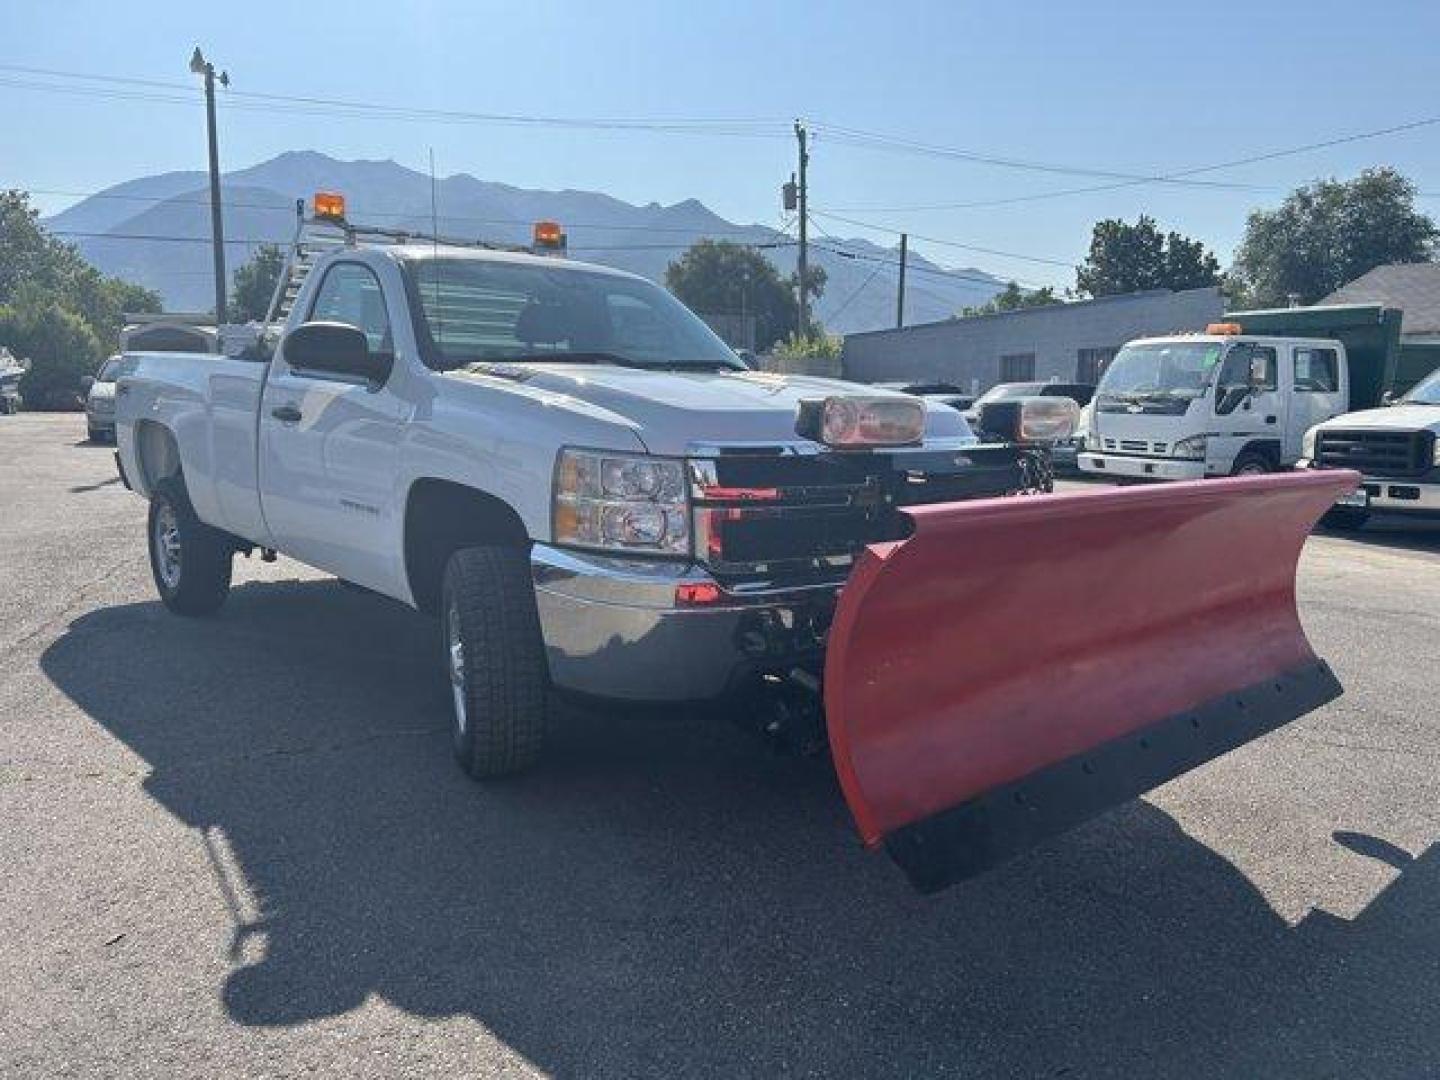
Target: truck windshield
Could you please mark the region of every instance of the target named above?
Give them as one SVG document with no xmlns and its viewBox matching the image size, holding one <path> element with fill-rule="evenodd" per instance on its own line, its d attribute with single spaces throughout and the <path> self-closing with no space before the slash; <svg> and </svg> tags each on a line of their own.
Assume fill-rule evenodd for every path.
<svg viewBox="0 0 1440 1080">
<path fill-rule="evenodd" d="M 1437 369 L 1407 392 L 1401 400 L 1407 404 L 1440 405 L 1440 369 Z"/>
<path fill-rule="evenodd" d="M 1184 413 L 1191 401 L 1203 395 L 1225 349 L 1221 342 L 1183 342 L 1128 345 L 1121 349 L 1102 376 L 1096 392 L 1096 408 L 1103 412 L 1134 411 L 1170 413 Z"/>
<path fill-rule="evenodd" d="M 655 368 L 744 369 L 743 363 L 707 325 L 665 290 L 648 281 L 570 266 L 469 258 L 426 257 L 403 262 L 418 337 L 428 365 L 441 371 L 480 361 L 503 360 L 523 362 L 606 361 Z"/>
</svg>

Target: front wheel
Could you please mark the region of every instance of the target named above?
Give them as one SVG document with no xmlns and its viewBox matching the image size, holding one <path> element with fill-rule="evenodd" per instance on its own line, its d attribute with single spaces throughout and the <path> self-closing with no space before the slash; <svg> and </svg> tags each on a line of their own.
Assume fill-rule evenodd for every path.
<svg viewBox="0 0 1440 1080">
<path fill-rule="evenodd" d="M 1231 471 L 1232 476 L 1262 475 L 1274 471 L 1271 460 L 1265 455 L 1251 451 L 1244 451 L 1235 458 Z"/>
<path fill-rule="evenodd" d="M 455 755 L 463 769 L 476 780 L 520 772 L 538 761 L 543 747 L 549 686 L 547 662 L 527 554 L 519 548 L 473 547 L 459 550 L 450 557 L 442 580 L 441 637 L 452 693 L 452 730 Z"/>
<path fill-rule="evenodd" d="M 183 484 L 172 477 L 157 483 L 151 499 L 148 520 L 148 543 L 152 573 L 162 602 L 171 610 L 179 614 L 192 616 L 211 614 L 219 608 L 228 594 L 231 578 L 233 546 L 225 534 L 202 523 L 195 514 Z"/>
</svg>

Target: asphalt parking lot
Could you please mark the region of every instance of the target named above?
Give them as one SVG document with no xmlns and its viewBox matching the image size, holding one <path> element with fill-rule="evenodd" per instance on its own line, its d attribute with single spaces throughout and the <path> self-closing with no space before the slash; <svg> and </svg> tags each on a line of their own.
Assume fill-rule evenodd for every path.
<svg viewBox="0 0 1440 1080">
<path fill-rule="evenodd" d="M 452 766 L 445 726 L 448 694 L 427 620 L 288 562 L 238 561 L 237 586 L 219 617 L 195 623 L 168 615 L 154 598 L 143 545 L 144 505 L 117 483 L 109 449 L 84 445 L 82 416 L 0 417 L 0 935 L 0 1075 L 17 1076 L 555 1075 L 560 1076 L 1420 1076 L 1440 1069 L 1440 525 L 1312 538 L 1301 566 L 1302 618 L 1349 688 L 1339 702 L 977 880 L 928 899 L 913 894 L 889 861 L 858 850 L 826 762 L 777 757 L 713 714 L 562 712 L 549 762 L 534 776 L 480 788 Z"/>
</svg>

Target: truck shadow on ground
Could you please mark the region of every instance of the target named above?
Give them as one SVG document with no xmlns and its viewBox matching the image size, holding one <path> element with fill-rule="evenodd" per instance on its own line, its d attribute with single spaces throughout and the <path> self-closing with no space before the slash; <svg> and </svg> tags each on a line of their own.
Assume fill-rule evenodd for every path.
<svg viewBox="0 0 1440 1080">
<path fill-rule="evenodd" d="M 1411 551 L 1440 553 L 1440 520 L 1419 520 L 1398 515 L 1377 515 L 1363 528 L 1346 530 L 1327 527 L 1323 525 L 1317 526 L 1317 532 L 1365 545 Z"/>
<path fill-rule="evenodd" d="M 1429 1069 L 1440 1053 L 1438 848 L 1412 860 L 1377 837 L 1336 836 L 1355 852 L 1404 867 L 1398 879 L 1352 923 L 1318 913 L 1287 927 L 1241 874 L 1148 803 L 1133 803 L 1009 866 L 932 899 L 915 896 L 885 859 L 858 851 L 826 761 L 779 758 L 714 716 L 562 712 L 547 765 L 531 776 L 481 788 L 462 777 L 449 758 L 444 680 L 430 622 L 399 607 L 322 582 L 242 585 L 216 620 L 180 620 L 147 602 L 81 616 L 42 658 L 52 682 L 150 765 L 147 793 L 206 838 L 234 923 L 215 926 L 216 947 L 231 949 L 232 971 L 218 991 L 231 1018 L 244 1025 L 294 1025 L 358 1008 L 372 995 L 421 1017 L 472 1016 L 536 1067 L 561 1076 L 720 1075 L 1317 1075 L 1413 1076 Z"/>
</svg>

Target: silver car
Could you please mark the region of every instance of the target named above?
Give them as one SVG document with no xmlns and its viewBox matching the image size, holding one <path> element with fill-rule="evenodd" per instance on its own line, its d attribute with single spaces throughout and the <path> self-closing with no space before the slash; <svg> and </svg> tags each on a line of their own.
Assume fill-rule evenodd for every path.
<svg viewBox="0 0 1440 1080">
<path fill-rule="evenodd" d="M 93 442 L 113 442 L 115 438 L 115 400 L 116 380 L 120 359 L 118 355 L 109 358 L 94 378 L 88 380 L 86 404 L 86 413 L 89 439 Z"/>
</svg>

